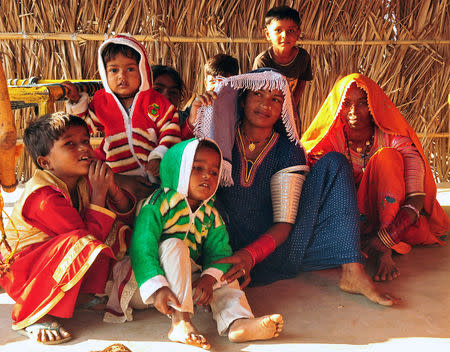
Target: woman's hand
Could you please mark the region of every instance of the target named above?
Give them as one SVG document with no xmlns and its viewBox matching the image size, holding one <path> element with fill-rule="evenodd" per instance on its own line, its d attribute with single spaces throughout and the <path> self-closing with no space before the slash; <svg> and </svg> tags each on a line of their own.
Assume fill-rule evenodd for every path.
<svg viewBox="0 0 450 352">
<path fill-rule="evenodd" d="M 178 307 L 182 307 L 181 306 L 177 298 L 173 292 L 171 291 L 169 287 L 165 286 L 157 290 L 155 294 L 154 301 L 154 305 L 157 310 L 163 314 L 168 315 L 168 314 L 172 314 L 174 312 L 174 308 L 168 305 L 168 303 L 173 303 L 173 304 Z"/>
<path fill-rule="evenodd" d="M 217 281 L 212 275 L 205 274 L 192 283 L 192 287 L 194 288 L 193 301 L 198 305 L 208 306 L 213 298 L 213 286 Z"/>
<path fill-rule="evenodd" d="M 229 263 L 234 265 L 222 276 L 221 280 L 229 283 L 233 281 L 242 277 L 245 279 L 240 286 L 243 288 L 247 286 L 251 282 L 250 272 L 253 266 L 253 260 L 250 254 L 244 249 L 239 250 L 231 256 L 223 258 L 214 263 Z"/>
<path fill-rule="evenodd" d="M 190 126 L 194 126 L 196 121 L 198 109 L 202 106 L 211 105 L 216 98 L 217 98 L 217 94 L 213 91 L 207 91 L 201 95 L 197 96 L 192 103 L 189 117 L 188 121 L 190 125 Z"/>
</svg>

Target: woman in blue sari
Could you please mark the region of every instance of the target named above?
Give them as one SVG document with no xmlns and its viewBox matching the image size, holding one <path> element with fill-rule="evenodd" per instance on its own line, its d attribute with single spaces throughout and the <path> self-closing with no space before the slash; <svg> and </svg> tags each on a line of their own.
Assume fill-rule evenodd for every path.
<svg viewBox="0 0 450 352">
<path fill-rule="evenodd" d="M 217 206 L 227 226 L 234 255 L 220 261 L 234 264 L 222 279 L 229 281 L 243 277 L 243 285 L 261 285 L 282 279 L 295 277 L 301 271 L 317 270 L 342 266 L 342 274 L 339 285 L 342 290 L 353 293 L 363 294 L 372 301 L 387 306 L 394 304 L 396 300 L 379 292 L 363 268 L 359 238 L 359 216 L 350 168 L 345 157 L 338 153 L 330 153 L 321 159 L 310 170 L 306 164 L 306 156 L 296 131 L 290 91 L 284 76 L 272 70 L 261 70 L 231 77 L 223 81 L 214 92 L 209 92 L 197 98 L 193 105 L 192 115 L 198 113 L 194 134 L 214 139 L 222 149 L 225 162 L 222 177 L 222 186 L 217 193 Z"/>
</svg>

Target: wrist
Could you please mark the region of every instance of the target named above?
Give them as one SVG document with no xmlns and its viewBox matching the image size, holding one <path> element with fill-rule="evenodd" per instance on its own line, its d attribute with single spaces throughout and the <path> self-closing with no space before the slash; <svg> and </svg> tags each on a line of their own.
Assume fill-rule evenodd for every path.
<svg viewBox="0 0 450 352">
<path fill-rule="evenodd" d="M 262 261 L 272 253 L 276 248 L 276 243 L 273 237 L 269 234 L 262 234 L 257 240 L 242 249 L 251 255 L 252 261 L 252 268 L 256 264 Z"/>
</svg>

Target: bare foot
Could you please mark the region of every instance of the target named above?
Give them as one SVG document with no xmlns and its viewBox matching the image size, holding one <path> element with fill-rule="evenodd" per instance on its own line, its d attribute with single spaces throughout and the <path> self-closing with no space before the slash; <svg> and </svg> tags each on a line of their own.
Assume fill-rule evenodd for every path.
<svg viewBox="0 0 450 352">
<path fill-rule="evenodd" d="M 50 345 L 63 343 L 71 339 L 71 334 L 64 329 L 59 323 L 46 316 L 35 323 L 30 325 L 22 330 L 18 330 L 18 333 L 27 336 L 31 339 L 39 343 Z"/>
<path fill-rule="evenodd" d="M 282 315 L 278 314 L 274 314 L 256 318 L 249 318 L 251 319 L 244 318 L 235 320 L 230 326 L 229 330 L 228 337 L 231 342 L 241 342 L 257 340 L 265 340 L 278 337 L 282 330 L 284 325 L 284 321 Z"/>
<path fill-rule="evenodd" d="M 397 302 L 397 299 L 387 294 L 382 294 L 378 291 L 370 277 L 365 271 L 363 265 L 359 263 L 350 263 L 342 265 L 342 274 L 339 286 L 342 290 L 346 292 L 365 295 L 370 300 L 384 306 L 391 306 Z"/>
<path fill-rule="evenodd" d="M 367 250 L 368 254 L 376 259 L 377 272 L 374 276 L 374 281 L 381 281 L 392 280 L 398 277 L 400 274 L 399 270 L 392 258 L 392 249 L 385 246 L 377 236 L 373 236 L 367 243 Z"/>
<path fill-rule="evenodd" d="M 190 320 L 189 313 L 185 313 L 177 312 L 173 314 L 172 321 L 172 326 L 168 334 L 169 340 L 195 346 L 200 347 L 208 351 L 211 347 L 207 340 L 204 336 L 200 334 Z"/>
</svg>

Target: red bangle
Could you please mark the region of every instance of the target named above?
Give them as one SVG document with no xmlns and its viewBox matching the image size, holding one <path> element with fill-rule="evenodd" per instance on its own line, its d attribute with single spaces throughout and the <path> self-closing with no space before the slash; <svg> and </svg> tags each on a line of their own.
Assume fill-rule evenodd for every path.
<svg viewBox="0 0 450 352">
<path fill-rule="evenodd" d="M 273 237 L 269 234 L 263 234 L 255 241 L 242 249 L 246 251 L 252 256 L 253 265 L 262 261 L 273 252 L 276 248 L 276 243 Z"/>
</svg>

